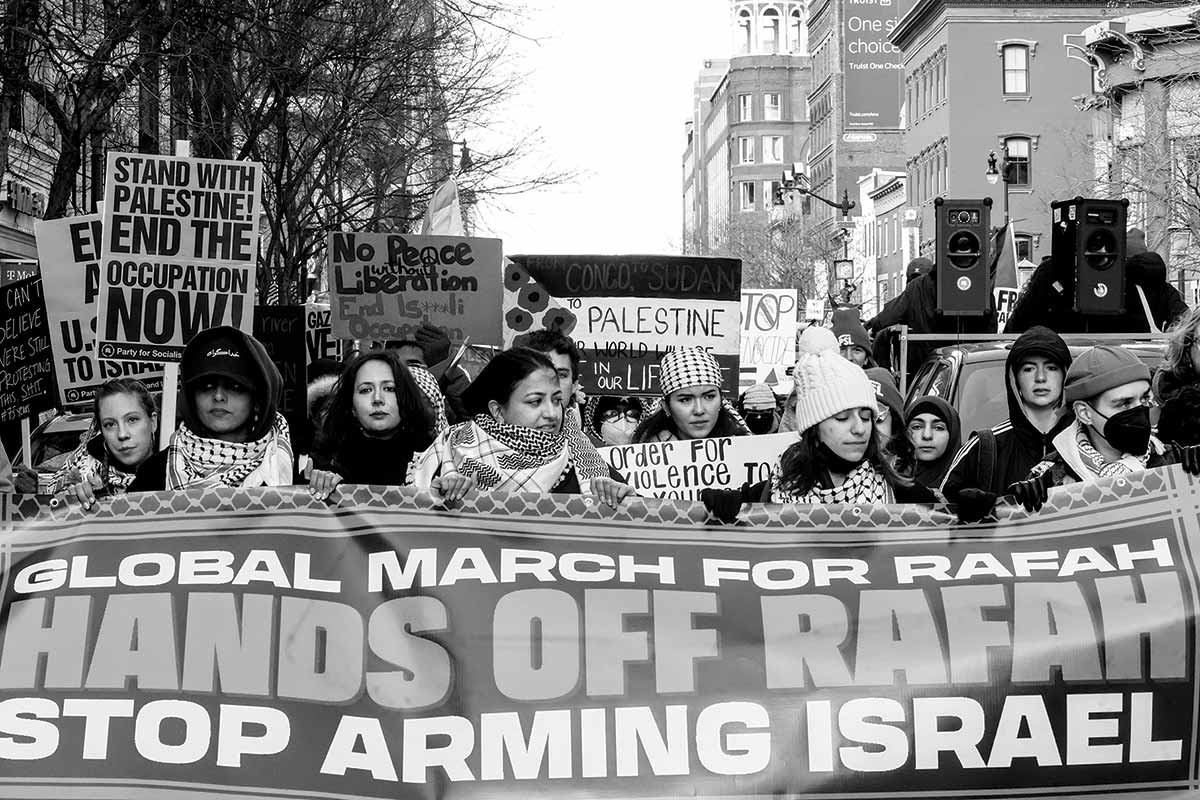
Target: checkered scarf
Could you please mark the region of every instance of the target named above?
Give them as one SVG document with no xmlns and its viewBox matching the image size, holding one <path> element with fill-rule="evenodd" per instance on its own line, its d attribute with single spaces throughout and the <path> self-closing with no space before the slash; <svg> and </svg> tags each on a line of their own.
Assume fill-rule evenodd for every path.
<svg viewBox="0 0 1200 800">
<path fill-rule="evenodd" d="M 54 476 L 54 492 L 58 493 L 66 490 L 78 482 L 87 482 L 94 475 L 98 474 L 111 495 L 121 494 L 125 492 L 136 476 L 136 471 L 128 472 L 95 457 L 88 449 L 93 437 L 97 435 L 94 419 L 78 447 L 70 454 Z"/>
<path fill-rule="evenodd" d="M 437 380 L 429 370 L 419 366 L 409 366 L 409 371 L 418 387 L 427 399 L 436 416 L 434 433 L 440 433 L 446 430 L 449 426 L 445 405 L 445 399 Z"/>
<path fill-rule="evenodd" d="M 277 413 L 271 430 L 258 440 L 242 443 L 233 443 L 198 436 L 183 422 L 173 434 L 167 449 L 167 489 L 222 485 L 233 487 L 282 486 L 291 485 L 293 477 L 293 457 L 288 423 L 282 415 Z"/>
<path fill-rule="evenodd" d="M 708 352 L 700 348 L 675 349 L 667 353 L 661 360 L 659 379 L 663 396 L 668 396 L 676 391 L 692 387 L 710 385 L 721 387 L 723 383 L 721 368 L 715 358 Z"/>
<path fill-rule="evenodd" d="M 1095 475 L 1100 478 L 1129 474 L 1145 469 L 1151 455 L 1155 450 L 1154 441 L 1151 442 L 1145 454 L 1138 456 L 1127 455 L 1115 461 L 1108 461 L 1091 443 L 1088 437 L 1086 426 L 1077 421 L 1075 439 L 1080 462 Z M 1081 480 L 1085 477 L 1080 475 Z"/>
<path fill-rule="evenodd" d="M 771 480 L 772 500 L 777 503 L 810 504 L 866 504 L 895 503 L 894 493 L 885 476 L 868 461 L 864 461 L 847 475 L 841 486 L 828 489 L 815 486 L 803 494 L 796 494 L 783 489 L 781 482 L 782 470 L 779 461 L 774 466 Z"/>
<path fill-rule="evenodd" d="M 428 491 L 434 477 L 455 472 L 475 478 L 479 490 L 550 494 L 574 465 L 583 492 L 587 492 L 592 478 L 608 474 L 607 465 L 579 430 L 576 436 L 566 429 L 554 434 L 534 429 L 497 423 L 491 416 L 481 414 L 444 432 L 418 459 L 413 472 L 413 482 L 418 488 Z M 578 452 L 581 441 L 587 445 L 586 451 Z"/>
</svg>

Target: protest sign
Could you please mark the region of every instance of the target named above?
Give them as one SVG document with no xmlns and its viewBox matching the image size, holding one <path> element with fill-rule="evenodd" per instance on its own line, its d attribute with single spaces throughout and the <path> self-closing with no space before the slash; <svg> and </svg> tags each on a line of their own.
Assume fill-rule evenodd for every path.
<svg viewBox="0 0 1200 800">
<path fill-rule="evenodd" d="M 0 287 L 0 422 L 12 422 L 30 418 L 39 412 L 55 407 L 52 356 L 43 295 L 43 283 L 41 277 L 33 277 Z"/>
<path fill-rule="evenodd" d="M 96 358 L 96 300 L 100 287 L 101 215 L 96 214 L 35 222 L 35 233 L 44 282 L 54 289 L 46 295 L 46 310 L 60 403 L 69 406 L 90 403 L 98 387 L 106 381 L 118 378 L 136 378 L 157 392 L 162 386 L 162 367 L 153 363 L 129 361 L 115 361 Z"/>
<path fill-rule="evenodd" d="M 810 321 L 819 322 L 824 319 L 825 307 L 825 301 L 822 299 L 807 299 L 805 309 L 805 318 Z"/>
<path fill-rule="evenodd" d="M 306 310 L 304 306 L 257 306 L 254 313 L 254 335 L 264 346 L 272 361 L 279 370 L 282 378 L 282 393 L 279 411 L 287 419 L 292 432 L 294 448 L 298 448 L 310 438 L 306 407 L 307 361 Z"/>
<path fill-rule="evenodd" d="M 342 340 L 333 337 L 330 321 L 330 304 L 310 303 L 305 306 L 305 316 L 306 366 L 320 359 L 331 359 L 340 361 L 342 357 Z"/>
<path fill-rule="evenodd" d="M 798 291 L 794 289 L 742 289 L 742 317 L 740 372 L 742 391 L 755 383 L 767 383 L 779 394 L 788 394 L 792 387 L 791 375 L 796 359 Z"/>
<path fill-rule="evenodd" d="M 363 339 L 388 340 L 411 339 L 423 321 L 445 329 L 452 341 L 462 341 L 468 337 L 483 344 L 500 342 L 502 240 L 473 237 L 332 232 L 328 247 L 332 334 L 341 339 Z"/>
<path fill-rule="evenodd" d="M 518 255 L 507 261 L 504 275 L 505 347 L 521 334 L 542 328 L 554 328 L 573 338 L 583 353 L 580 380 L 587 393 L 623 395 L 659 395 L 658 369 L 661 358 L 670 349 L 702 346 L 715 356 L 723 371 L 725 392 L 735 395 L 738 391 L 741 284 L 741 261 L 734 259 L 662 256 Z"/>
<path fill-rule="evenodd" d="M 764 435 L 653 442 L 599 448 L 599 452 L 613 468 L 623 475 L 640 496 L 681 499 L 697 499 L 703 488 L 737 489 L 747 482 L 752 484 L 769 479 L 783 451 L 798 440 L 795 432 Z"/>
<path fill-rule="evenodd" d="M 0 259 L 0 287 L 5 285 L 37 276 L 39 272 L 39 261 L 26 259 Z"/>
<path fill-rule="evenodd" d="M 257 163 L 141 154 L 108 153 L 98 307 L 98 345 L 100 358 L 158 362 L 178 362 L 187 342 L 200 330 L 219 325 L 229 325 L 251 334 L 261 205 L 261 166 Z"/>
<path fill-rule="evenodd" d="M 0 499 L 5 547 L 0 550 L 0 793 L 27 798 L 142 796 L 275 798 L 730 798 L 1139 797 L 1194 798 L 1197 776 L 1197 547 L 1200 535 L 1200 485 L 1176 468 L 1109 479 L 1056 493 L 1040 516 L 1002 508 L 1003 527 L 951 528 L 952 516 L 923 507 L 759 506 L 745 516 L 758 525 L 703 529 L 702 505 L 638 499 L 613 512 L 568 496 L 474 496 L 456 511 L 437 511 L 410 490 L 346 486 L 328 506 L 298 487 L 252 490 L 214 489 L 105 498 L 94 512 Z"/>
</svg>

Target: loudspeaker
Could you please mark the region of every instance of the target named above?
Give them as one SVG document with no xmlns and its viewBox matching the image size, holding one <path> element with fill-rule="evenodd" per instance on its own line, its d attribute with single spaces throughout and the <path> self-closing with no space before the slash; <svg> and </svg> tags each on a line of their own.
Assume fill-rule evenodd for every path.
<svg viewBox="0 0 1200 800">
<path fill-rule="evenodd" d="M 938 197 L 934 199 L 936 262 L 937 310 L 946 316 L 981 316 L 986 314 L 991 305 L 991 284 L 989 270 L 988 248 L 992 199 L 946 199 Z"/>
<path fill-rule="evenodd" d="M 1072 274 L 1074 278 L 1073 309 L 1082 314 L 1115 315 L 1125 312 L 1125 291 L 1126 227 L 1128 199 L 1112 200 L 1076 197 L 1070 200 L 1052 202 L 1052 257 L 1057 271 Z"/>
</svg>

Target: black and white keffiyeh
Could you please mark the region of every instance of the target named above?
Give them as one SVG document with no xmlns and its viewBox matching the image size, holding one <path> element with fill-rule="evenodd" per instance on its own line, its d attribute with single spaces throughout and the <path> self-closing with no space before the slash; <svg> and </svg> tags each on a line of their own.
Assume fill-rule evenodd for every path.
<svg viewBox="0 0 1200 800">
<path fill-rule="evenodd" d="M 825 489 L 816 485 L 803 494 L 794 493 L 784 489 L 781 484 L 782 469 L 780 463 L 775 464 L 771 481 L 772 501 L 778 503 L 809 504 L 883 504 L 895 502 L 895 495 L 884 474 L 866 460 L 847 475 L 841 486 Z"/>
<path fill-rule="evenodd" d="M 691 347 L 674 350 L 667 353 L 661 361 L 659 378 L 663 397 L 680 390 L 705 385 L 721 387 L 723 383 L 721 368 L 712 354 L 700 348 Z"/>
<path fill-rule="evenodd" d="M 288 423 L 282 415 L 277 413 L 272 428 L 258 440 L 241 443 L 235 443 L 198 436 L 183 422 L 173 434 L 167 449 L 167 489 L 179 489 L 189 487 L 221 485 L 235 487 L 282 486 L 291 485 L 293 476 L 293 457 Z"/>
<path fill-rule="evenodd" d="M 409 366 L 409 371 L 418 387 L 425 396 L 435 413 L 435 434 L 445 431 L 449 426 L 445 405 L 445 399 L 437 380 L 431 372 L 423 366 Z"/>
</svg>

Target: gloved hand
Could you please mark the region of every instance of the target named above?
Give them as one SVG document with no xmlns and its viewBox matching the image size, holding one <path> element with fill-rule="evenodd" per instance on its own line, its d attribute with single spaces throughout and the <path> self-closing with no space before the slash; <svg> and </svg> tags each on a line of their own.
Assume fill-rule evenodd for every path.
<svg viewBox="0 0 1200 800">
<path fill-rule="evenodd" d="M 735 490 L 705 489 L 700 492 L 699 498 L 711 515 L 724 524 L 734 524 L 743 502 L 741 490 Z"/>
<path fill-rule="evenodd" d="M 427 323 L 423 323 L 414 334 L 414 339 L 420 346 L 425 356 L 426 362 L 431 366 L 445 361 L 450 356 L 451 343 L 444 330 L 431 325 Z"/>
<path fill-rule="evenodd" d="M 998 498 L 997 494 L 984 490 L 972 488 L 959 490 L 957 501 L 957 511 L 960 522 L 967 523 L 974 523 L 978 522 L 991 513 Z"/>
<path fill-rule="evenodd" d="M 1200 445 L 1184 446 L 1175 443 L 1174 447 L 1176 460 L 1188 474 L 1195 475 L 1200 475 Z"/>
<path fill-rule="evenodd" d="M 1014 483 L 1008 487 L 1007 492 L 1015 496 L 1028 512 L 1035 512 L 1041 509 L 1048 497 L 1048 491 L 1052 481 L 1052 475 L 1048 469 L 1047 471 L 1036 477 Z"/>
</svg>

